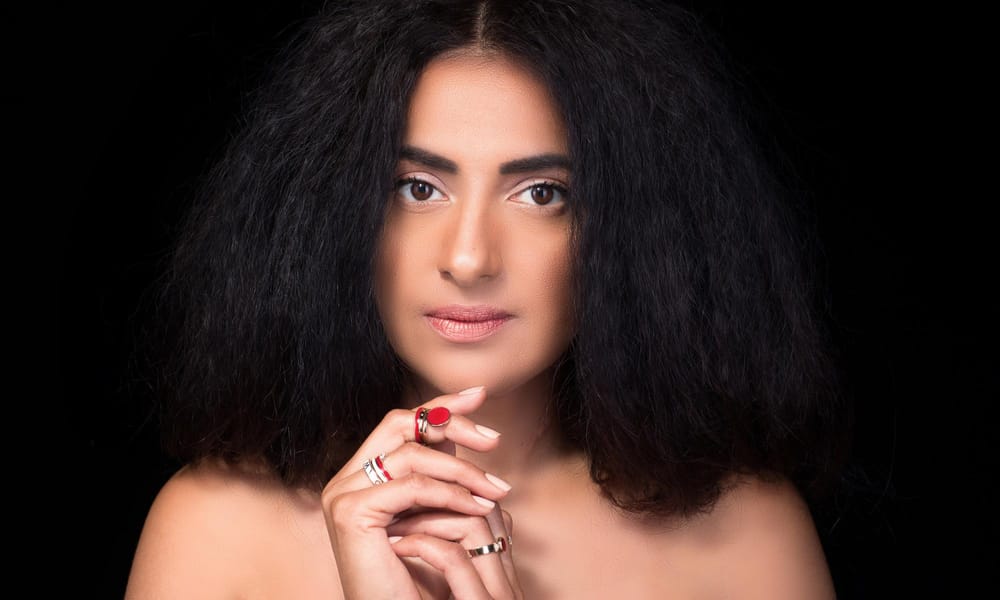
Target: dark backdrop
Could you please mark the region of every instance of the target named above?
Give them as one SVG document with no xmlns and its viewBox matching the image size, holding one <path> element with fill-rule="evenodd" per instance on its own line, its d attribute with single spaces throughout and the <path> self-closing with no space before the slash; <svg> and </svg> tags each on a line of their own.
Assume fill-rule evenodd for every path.
<svg viewBox="0 0 1000 600">
<path fill-rule="evenodd" d="M 842 598 L 901 596 L 919 591 L 952 596 L 972 590 L 979 573 L 995 562 L 995 410 L 998 387 L 994 347 L 996 302 L 986 287 L 996 274 L 988 197 L 976 182 L 988 159 L 971 151 L 969 141 L 991 140 L 980 78 L 996 76 L 981 63 L 980 15 L 924 14 L 913 9 L 719 2 L 688 2 L 721 34 L 761 102 L 776 137 L 790 155 L 816 212 L 833 302 L 834 325 L 858 419 L 850 490 L 836 515 L 821 517 L 819 524 Z M 180 214 L 199 176 L 218 152 L 264 59 L 287 38 L 287 24 L 309 13 L 315 2 L 224 3 L 179 1 L 126 6 L 55 5 L 24 13 L 3 9 L 15 37 L 4 59 L 8 80 L 3 97 L 17 160 L 10 161 L 9 238 L 19 240 L 9 251 L 21 280 L 7 293 L 24 304 L 9 314 L 16 331 L 29 333 L 13 368 L 40 367 L 30 398 L 44 413 L 9 422 L 14 434 L 28 434 L 21 452 L 38 461 L 26 501 L 43 509 L 26 545 L 30 565 L 42 567 L 41 588 L 64 586 L 81 597 L 121 597 L 144 514 L 159 487 L 176 467 L 158 452 L 156 426 L 145 413 L 150 387 L 130 369 L 149 311 L 144 304 Z"/>
</svg>

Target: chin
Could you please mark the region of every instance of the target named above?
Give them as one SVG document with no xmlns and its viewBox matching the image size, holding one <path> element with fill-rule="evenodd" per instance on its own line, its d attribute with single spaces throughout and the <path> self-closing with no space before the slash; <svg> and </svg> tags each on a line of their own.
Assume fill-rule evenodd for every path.
<svg viewBox="0 0 1000 600">
<path fill-rule="evenodd" d="M 548 376 L 551 370 L 551 366 L 544 366 L 534 369 L 497 369 L 498 365 L 494 362 L 486 365 L 467 364 L 452 365 L 445 369 L 440 368 L 424 369 L 410 367 L 411 375 L 423 392 L 431 393 L 435 396 L 450 393 L 456 393 L 462 390 L 482 385 L 486 388 L 487 398 L 505 395 L 538 380 L 542 376 Z"/>
</svg>

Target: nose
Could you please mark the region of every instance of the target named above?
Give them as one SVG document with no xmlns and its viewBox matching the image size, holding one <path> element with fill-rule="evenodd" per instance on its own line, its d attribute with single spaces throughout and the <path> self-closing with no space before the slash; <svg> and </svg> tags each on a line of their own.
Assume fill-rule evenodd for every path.
<svg viewBox="0 0 1000 600">
<path fill-rule="evenodd" d="M 460 202 L 452 206 L 445 230 L 442 237 L 438 268 L 443 277 L 449 278 L 461 287 L 470 287 L 496 278 L 502 270 L 501 244 L 502 228 L 499 218 L 492 214 L 495 208 L 484 202 Z"/>
</svg>

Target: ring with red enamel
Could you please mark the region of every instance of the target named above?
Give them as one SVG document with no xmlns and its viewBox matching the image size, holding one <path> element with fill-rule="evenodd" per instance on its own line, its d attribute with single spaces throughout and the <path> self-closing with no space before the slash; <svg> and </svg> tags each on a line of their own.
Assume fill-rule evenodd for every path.
<svg viewBox="0 0 1000 600">
<path fill-rule="evenodd" d="M 417 410 L 415 418 L 415 441 L 425 444 L 423 437 L 427 430 L 427 426 L 436 427 L 442 427 L 448 424 L 450 421 L 451 414 L 449 409 L 445 407 L 437 407 L 429 409 L 422 407 Z"/>
</svg>

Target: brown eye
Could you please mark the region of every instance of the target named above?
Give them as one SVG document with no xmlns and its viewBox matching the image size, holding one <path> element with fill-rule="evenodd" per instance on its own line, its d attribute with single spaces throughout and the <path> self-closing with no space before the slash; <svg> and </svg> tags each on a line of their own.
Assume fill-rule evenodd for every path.
<svg viewBox="0 0 1000 600">
<path fill-rule="evenodd" d="M 552 201 L 554 197 L 554 189 L 548 185 L 536 185 L 531 188 L 531 199 L 539 205 L 545 205 Z"/>
<path fill-rule="evenodd" d="M 410 183 L 410 193 L 415 200 L 422 201 L 428 200 L 432 196 L 434 188 L 425 182 L 419 181 L 415 181 Z"/>
<path fill-rule="evenodd" d="M 439 200 L 444 198 L 443 194 L 433 185 L 423 180 L 414 178 L 408 178 L 397 182 L 396 192 L 407 202 L 412 203 L 426 203 L 430 201 Z"/>
<path fill-rule="evenodd" d="M 560 210 L 568 199 L 568 189 L 562 185 L 554 182 L 540 182 L 531 184 L 523 188 L 516 194 L 512 198 L 517 200 L 520 203 L 540 209 L 544 208 L 549 211 L 554 210 Z"/>
</svg>

